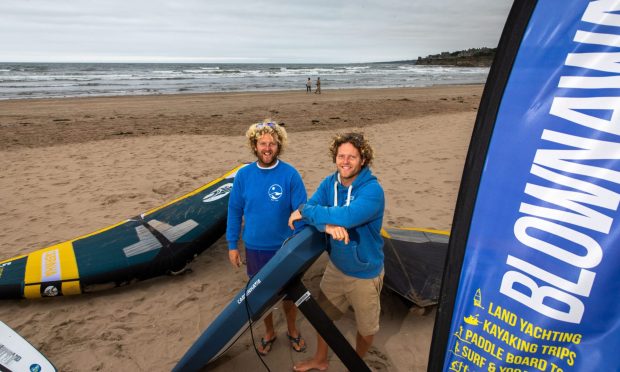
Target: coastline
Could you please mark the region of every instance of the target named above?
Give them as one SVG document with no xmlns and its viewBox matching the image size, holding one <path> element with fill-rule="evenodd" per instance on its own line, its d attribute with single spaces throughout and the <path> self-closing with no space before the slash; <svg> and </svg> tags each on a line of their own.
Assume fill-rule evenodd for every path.
<svg viewBox="0 0 620 372">
<path fill-rule="evenodd" d="M 420 88 L 328 90 L 319 95 L 302 92 L 183 94 L 164 96 L 137 96 L 0 101 L 0 167 L 1 213 L 1 260 L 86 234 L 162 204 L 216 178 L 239 163 L 253 160 L 243 137 L 248 125 L 268 117 L 286 123 L 290 144 L 281 158 L 299 169 L 310 195 L 333 168 L 327 149 L 333 133 L 358 129 L 366 134 L 377 152 L 373 169 L 386 192 L 385 226 L 449 230 L 463 166 L 483 85 Z M 71 297 L 31 300 L 3 300 L 0 318 L 27 339 L 63 371 L 106 370 L 169 371 L 230 299 L 245 285 L 245 271 L 232 269 L 226 259 L 226 243 L 222 238 L 191 263 L 192 273 L 175 277 L 161 277 L 105 291 Z M 394 296 L 384 292 L 381 327 L 366 362 L 376 371 L 425 371 L 434 318 L 409 312 Z M 314 332 L 302 316 L 297 320 L 309 346 L 307 353 L 293 353 L 285 340 L 283 317 L 279 309 L 275 317 L 279 340 L 265 360 L 272 370 L 289 370 L 293 361 L 308 358 L 315 348 Z M 214 371 L 246 370 L 260 365 L 247 332 L 215 367 Z M 326 256 L 321 258 L 304 276 L 304 282 L 315 295 Z M 336 323 L 350 341 L 356 336 L 352 314 Z M 340 371 L 343 367 L 332 353 L 330 371 Z M 260 339 L 261 325 L 254 332 Z"/>
<path fill-rule="evenodd" d="M 289 132 L 321 130 L 339 130 L 354 126 L 364 127 L 396 120 L 409 119 L 440 113 L 472 112 L 476 110 L 482 93 L 483 85 L 436 86 L 423 88 L 404 88 L 325 90 L 323 94 L 307 94 L 303 91 L 294 91 L 250 93 L 214 93 L 162 95 L 33 99 L 0 101 L 0 151 L 23 147 L 31 148 L 118 138 L 180 134 L 211 135 L 237 135 L 245 130 L 250 123 L 269 118 L 285 123 Z M 74 131 L 80 127 L 79 135 Z"/>
<path fill-rule="evenodd" d="M 250 92 L 254 93 L 287 91 L 300 89 L 305 91 L 306 80 L 311 77 L 313 89 L 318 76 L 323 79 L 323 88 L 335 90 L 350 89 L 398 87 L 424 87 L 439 84 L 455 84 L 484 83 L 488 76 L 489 67 L 416 66 L 410 62 L 399 63 L 395 62 L 289 64 L 285 63 L 6 63 L 0 62 L 0 100 L 75 97 L 107 97 L 136 95 L 189 94 L 227 92 Z"/>
</svg>

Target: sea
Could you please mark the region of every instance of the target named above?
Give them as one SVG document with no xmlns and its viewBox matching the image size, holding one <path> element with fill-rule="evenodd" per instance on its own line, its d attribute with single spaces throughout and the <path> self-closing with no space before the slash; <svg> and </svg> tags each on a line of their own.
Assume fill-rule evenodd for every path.
<svg viewBox="0 0 620 372">
<path fill-rule="evenodd" d="M 242 92 L 304 90 L 307 78 L 311 78 L 313 89 L 316 78 L 320 77 L 322 90 L 361 88 L 417 87 L 447 84 L 472 84 L 485 83 L 490 68 L 482 67 L 418 66 L 411 62 L 337 64 L 225 64 L 201 63 L 183 64 L 161 63 L 0 63 L 0 100 L 17 99 L 167 94 L 222 92 Z"/>
</svg>

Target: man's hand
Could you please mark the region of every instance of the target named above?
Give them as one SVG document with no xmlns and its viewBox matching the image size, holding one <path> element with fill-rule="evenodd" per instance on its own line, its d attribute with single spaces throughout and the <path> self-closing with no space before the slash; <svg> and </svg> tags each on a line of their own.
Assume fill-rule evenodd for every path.
<svg viewBox="0 0 620 372">
<path fill-rule="evenodd" d="M 238 249 L 233 249 L 229 250 L 229 260 L 233 267 L 238 268 L 241 266 L 241 260 Z"/>
<path fill-rule="evenodd" d="M 334 240 L 343 241 L 344 239 L 344 243 L 347 244 L 349 243 L 349 236 L 347 231 L 344 227 L 333 225 L 329 225 L 328 223 L 325 227 L 325 232 L 330 235 L 331 235 Z"/>
<path fill-rule="evenodd" d="M 291 230 L 295 230 L 294 222 L 302 219 L 302 216 L 298 209 L 296 210 L 291 213 L 291 214 L 288 221 L 288 226 L 289 226 Z"/>
</svg>

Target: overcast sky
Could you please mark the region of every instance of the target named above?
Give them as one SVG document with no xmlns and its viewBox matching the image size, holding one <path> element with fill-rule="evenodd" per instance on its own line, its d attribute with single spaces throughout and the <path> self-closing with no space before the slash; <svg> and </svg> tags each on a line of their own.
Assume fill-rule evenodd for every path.
<svg viewBox="0 0 620 372">
<path fill-rule="evenodd" d="M 478 47 L 496 47 L 512 1 L 506 0 L 264 0 L 0 0 L 0 61 L 11 62 L 234 62 L 261 63 L 277 62 L 298 63 L 341 63 L 405 60 L 442 52 Z"/>
</svg>

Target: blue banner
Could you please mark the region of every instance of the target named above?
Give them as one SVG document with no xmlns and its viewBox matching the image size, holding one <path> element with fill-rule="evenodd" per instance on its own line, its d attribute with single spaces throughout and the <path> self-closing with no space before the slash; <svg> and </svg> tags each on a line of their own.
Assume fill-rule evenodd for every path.
<svg viewBox="0 0 620 372">
<path fill-rule="evenodd" d="M 620 0 L 582 1 L 537 1 L 526 26 L 499 105 L 473 207 L 455 299 L 443 357 L 443 371 L 620 371 L 620 366 L 620 249 L 619 208 L 620 198 Z"/>
</svg>

